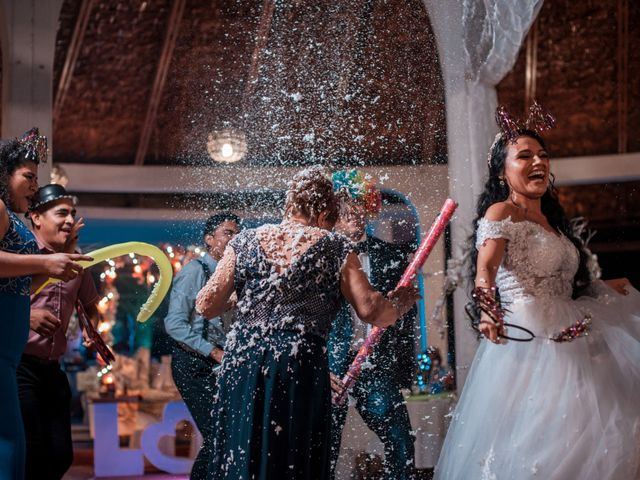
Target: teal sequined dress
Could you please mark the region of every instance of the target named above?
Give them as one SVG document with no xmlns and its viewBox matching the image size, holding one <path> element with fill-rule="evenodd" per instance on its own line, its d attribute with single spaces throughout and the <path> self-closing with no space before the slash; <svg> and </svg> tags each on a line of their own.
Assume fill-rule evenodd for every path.
<svg viewBox="0 0 640 480">
<path fill-rule="evenodd" d="M 25 443 L 23 426 L 18 398 L 16 375 L 16 369 L 28 337 L 29 328 L 31 276 L 0 278 L 0 422 L 0 480 L 20 480 L 24 477 Z M 37 241 L 23 222 L 12 211 L 7 211 L 9 218 L 9 229 L 0 241 L 0 251 L 19 254 L 38 254 Z"/>
<path fill-rule="evenodd" d="M 209 475 L 213 479 L 312 480 L 327 479 L 329 475 L 330 420 L 330 389 L 326 342 L 329 329 L 342 301 L 340 289 L 340 270 L 348 253 L 353 250 L 353 244 L 339 234 L 327 233 L 280 274 L 276 273 L 260 244 L 255 230 L 246 230 L 229 243 L 236 255 L 235 280 L 239 300 L 236 311 L 234 326 L 228 335 L 214 410 L 214 443 Z"/>
</svg>

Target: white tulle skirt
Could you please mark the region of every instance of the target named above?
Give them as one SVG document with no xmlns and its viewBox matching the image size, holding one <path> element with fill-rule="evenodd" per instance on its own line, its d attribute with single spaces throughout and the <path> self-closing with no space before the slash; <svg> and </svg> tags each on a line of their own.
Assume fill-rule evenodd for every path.
<svg viewBox="0 0 640 480">
<path fill-rule="evenodd" d="M 592 316 L 592 330 L 589 336 L 558 344 L 540 337 L 526 343 L 509 342 L 500 346 L 483 340 L 475 358 L 451 423 L 435 473 L 435 479 L 446 480 L 522 480 L 529 479 L 552 480 L 640 480 L 640 292 L 630 287 L 628 296 L 621 296 L 612 291 L 598 300 L 586 296 L 576 300 L 557 298 L 512 305 L 506 321 L 522 325 L 541 337 L 549 337 L 588 314 Z"/>
</svg>

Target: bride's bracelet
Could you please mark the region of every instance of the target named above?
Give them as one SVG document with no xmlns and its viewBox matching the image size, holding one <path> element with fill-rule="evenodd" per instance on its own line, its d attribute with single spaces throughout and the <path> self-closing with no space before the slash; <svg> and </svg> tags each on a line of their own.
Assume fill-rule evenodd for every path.
<svg viewBox="0 0 640 480">
<path fill-rule="evenodd" d="M 587 313 L 582 320 L 577 321 L 572 325 L 564 329 L 551 337 L 549 338 L 553 341 L 558 343 L 569 342 L 581 337 L 588 336 L 591 330 L 591 315 Z"/>
<path fill-rule="evenodd" d="M 481 287 L 477 286 L 473 290 L 471 295 L 478 309 L 486 313 L 494 322 L 498 327 L 502 327 L 504 324 L 504 318 L 505 312 L 498 301 L 496 299 L 496 287 Z"/>
</svg>

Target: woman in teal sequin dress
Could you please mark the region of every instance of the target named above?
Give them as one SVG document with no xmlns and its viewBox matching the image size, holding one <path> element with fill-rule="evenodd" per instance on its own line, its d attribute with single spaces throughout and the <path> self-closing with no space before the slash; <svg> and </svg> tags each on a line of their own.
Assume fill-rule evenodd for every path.
<svg viewBox="0 0 640 480">
<path fill-rule="evenodd" d="M 74 260 L 88 258 L 83 256 L 62 254 L 40 255 L 35 238 L 16 214 L 27 212 L 37 188 L 37 165 L 46 152 L 46 140 L 38 135 L 37 129 L 32 129 L 20 140 L 0 141 L 0 439 L 0 480 L 21 480 L 24 476 L 24 434 L 16 383 L 16 369 L 28 337 L 30 305 L 30 290 L 32 286 L 32 275 L 40 275 L 39 282 L 51 276 L 67 280 L 77 275 L 81 268 Z"/>
<path fill-rule="evenodd" d="M 215 427 L 209 477 L 215 479 L 312 480 L 329 478 L 330 418 L 330 386 L 326 342 L 329 329 L 344 296 L 354 307 L 364 321 L 381 326 L 391 325 L 415 304 L 416 294 L 413 288 L 398 289 L 388 299 L 372 288 L 363 272 L 352 243 L 345 237 L 330 231 L 337 218 L 337 207 L 331 182 L 319 167 L 300 172 L 289 186 L 285 218 L 282 223 L 244 231 L 231 241 L 213 276 L 198 296 L 196 308 L 209 318 L 220 314 L 234 290 L 238 296 L 233 327 L 228 336 L 218 382 L 218 391 L 212 414 Z"/>
</svg>

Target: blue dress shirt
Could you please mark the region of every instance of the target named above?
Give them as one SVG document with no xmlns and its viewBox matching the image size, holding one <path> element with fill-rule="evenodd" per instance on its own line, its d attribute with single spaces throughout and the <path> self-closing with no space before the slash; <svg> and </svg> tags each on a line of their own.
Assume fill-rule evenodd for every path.
<svg viewBox="0 0 640 480">
<path fill-rule="evenodd" d="M 206 264 L 211 275 L 215 270 L 218 263 L 208 253 L 198 261 L 192 260 L 174 277 L 168 312 L 164 322 L 167 333 L 178 342 L 187 348 L 208 357 L 215 347 L 223 348 L 226 339 L 221 318 L 216 317 L 208 321 L 209 326 L 208 332 L 204 332 L 205 318 L 195 312 L 195 304 L 197 295 L 208 279 L 201 262 Z"/>
</svg>

